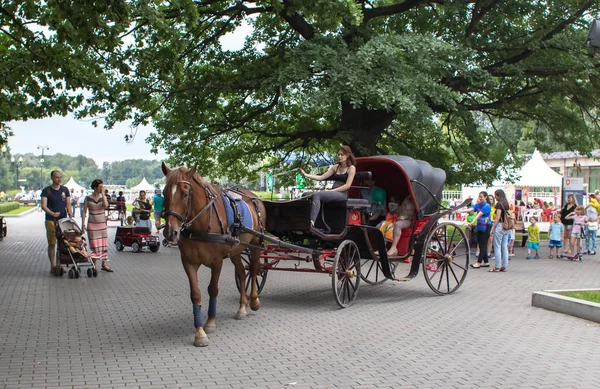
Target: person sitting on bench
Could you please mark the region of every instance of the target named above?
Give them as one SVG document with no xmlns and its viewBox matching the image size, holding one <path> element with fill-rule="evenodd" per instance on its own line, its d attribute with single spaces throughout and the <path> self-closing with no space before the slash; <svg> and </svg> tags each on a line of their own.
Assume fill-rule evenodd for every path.
<svg viewBox="0 0 600 389">
<path fill-rule="evenodd" d="M 415 209 L 414 204 L 410 196 L 407 196 L 403 201 L 401 205 L 398 204 L 397 198 L 392 196 L 388 204 L 388 208 L 389 212 L 386 217 L 386 220 L 379 225 L 379 228 L 382 232 L 387 240 L 392 240 L 392 244 L 391 247 L 387 253 L 388 256 L 394 256 L 398 255 L 397 246 L 402 235 L 402 229 L 411 227 L 415 216 Z"/>
<path fill-rule="evenodd" d="M 381 188 L 375 186 L 375 180 L 371 178 L 363 180 L 363 184 L 366 188 L 361 188 L 361 198 L 367 200 L 371 205 L 369 213 L 369 218 L 367 224 L 370 226 L 376 226 L 386 219 L 386 207 L 385 203 L 386 197 L 386 192 Z"/>
<path fill-rule="evenodd" d="M 344 201 L 348 199 L 348 192 L 353 182 L 356 171 L 355 165 L 356 161 L 354 156 L 349 146 L 343 145 L 338 150 L 338 157 L 339 163 L 333 166 L 325 173 L 321 175 L 316 175 L 308 174 L 300 167 L 300 173 L 305 177 L 319 181 L 329 180 L 334 181 L 332 189 L 326 189 L 312 194 L 312 202 L 310 218 L 312 227 L 314 227 L 318 215 L 321 208 L 321 203 Z"/>
</svg>

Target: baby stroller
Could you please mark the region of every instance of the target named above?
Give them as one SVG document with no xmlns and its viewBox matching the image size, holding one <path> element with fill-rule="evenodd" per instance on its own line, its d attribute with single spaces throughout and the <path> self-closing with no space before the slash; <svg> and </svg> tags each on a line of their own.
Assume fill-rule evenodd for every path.
<svg viewBox="0 0 600 389">
<path fill-rule="evenodd" d="M 76 221 L 68 217 L 56 221 L 57 253 L 57 260 L 59 265 L 55 270 L 55 276 L 61 276 L 65 272 L 63 266 L 67 269 L 68 275 L 71 279 L 80 277 L 82 267 L 88 267 L 87 272 L 87 277 L 97 277 L 97 270 L 88 250 L 87 251 L 85 236 L 83 232 L 76 222 Z"/>
</svg>

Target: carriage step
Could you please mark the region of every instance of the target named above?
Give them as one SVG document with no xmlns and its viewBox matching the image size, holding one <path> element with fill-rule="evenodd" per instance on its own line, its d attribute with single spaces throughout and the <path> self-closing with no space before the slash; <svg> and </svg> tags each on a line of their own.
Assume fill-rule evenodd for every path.
<svg viewBox="0 0 600 389">
<path fill-rule="evenodd" d="M 395 281 L 409 281 L 413 278 L 407 277 L 398 277 L 400 278 L 395 278 Z"/>
</svg>

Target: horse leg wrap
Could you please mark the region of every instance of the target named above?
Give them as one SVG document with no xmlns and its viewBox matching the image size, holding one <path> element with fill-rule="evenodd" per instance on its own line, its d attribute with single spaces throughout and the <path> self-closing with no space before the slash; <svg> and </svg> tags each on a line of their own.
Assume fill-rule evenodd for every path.
<svg viewBox="0 0 600 389">
<path fill-rule="evenodd" d="M 196 328 L 199 327 L 203 327 L 204 325 L 204 320 L 201 311 L 201 305 L 193 305 L 194 321 L 194 325 Z"/>
<path fill-rule="evenodd" d="M 216 317 L 217 311 L 217 298 L 210 298 L 209 301 L 208 317 L 211 318 L 212 318 Z"/>
</svg>

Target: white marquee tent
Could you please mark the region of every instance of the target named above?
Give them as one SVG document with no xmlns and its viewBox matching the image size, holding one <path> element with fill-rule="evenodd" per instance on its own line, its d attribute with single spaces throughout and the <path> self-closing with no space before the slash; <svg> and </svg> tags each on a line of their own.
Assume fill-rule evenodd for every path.
<svg viewBox="0 0 600 389">
<path fill-rule="evenodd" d="M 141 191 L 142 190 L 146 191 L 147 193 L 152 192 L 153 192 L 154 188 L 154 186 L 148 183 L 145 177 L 144 177 L 142 181 L 137 185 L 131 188 L 132 191 L 137 192 Z"/>
<path fill-rule="evenodd" d="M 469 197 L 476 198 L 480 191 L 485 190 L 492 194 L 495 189 L 503 189 L 506 193 L 508 199 L 512 203 L 515 199 L 515 192 L 516 188 L 528 188 L 527 193 L 531 196 L 533 188 L 561 188 L 562 184 L 562 176 L 547 165 L 538 151 L 535 149 L 530 159 L 515 175 L 519 178 L 512 183 L 506 182 L 502 180 L 494 181 L 490 187 L 480 186 L 463 186 L 461 193 L 463 199 Z M 546 201 L 552 201 L 556 203 L 559 197 L 560 189 L 550 192 L 535 192 L 538 197 L 542 198 Z"/>
<path fill-rule="evenodd" d="M 561 187 L 563 176 L 558 173 L 548 166 L 543 159 L 539 151 L 536 149 L 533 153 L 531 158 L 521 169 L 517 174 L 520 178 L 513 183 L 494 182 L 494 186 L 510 185 L 517 187 Z"/>
<path fill-rule="evenodd" d="M 71 191 L 71 189 L 73 189 L 75 193 L 79 194 L 83 188 L 84 191 L 85 189 L 85 188 L 77 183 L 73 178 L 72 176 L 69 181 L 67 183 L 63 185 Z"/>
</svg>

